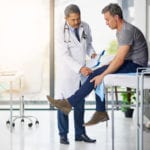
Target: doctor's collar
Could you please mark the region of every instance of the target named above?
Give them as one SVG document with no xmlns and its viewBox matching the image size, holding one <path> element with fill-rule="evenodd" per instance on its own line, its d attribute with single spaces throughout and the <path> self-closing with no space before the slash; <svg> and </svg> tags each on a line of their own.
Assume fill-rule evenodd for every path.
<svg viewBox="0 0 150 150">
<path fill-rule="evenodd" d="M 65 25 L 67 25 L 70 31 L 74 32 L 75 28 L 74 28 L 67 23 L 69 22 L 65 22 Z M 83 27 L 82 22 L 81 22 L 79 26 L 79 28 L 82 28 Z"/>
</svg>

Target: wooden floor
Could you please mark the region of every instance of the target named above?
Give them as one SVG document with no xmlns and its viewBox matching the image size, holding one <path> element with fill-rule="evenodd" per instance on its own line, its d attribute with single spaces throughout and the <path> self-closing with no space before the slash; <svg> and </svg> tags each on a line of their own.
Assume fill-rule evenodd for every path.
<svg viewBox="0 0 150 150">
<path fill-rule="evenodd" d="M 19 120 L 16 121 L 15 126 L 11 134 L 9 127 L 6 126 L 6 122 L 9 117 L 9 111 L 0 110 L 0 144 L 1 150 L 111 150 L 111 124 L 109 120 L 107 128 L 105 123 L 100 123 L 94 126 L 88 127 L 86 129 L 89 137 L 97 139 L 97 142 L 93 144 L 82 142 L 74 142 L 74 137 L 73 116 L 71 111 L 70 116 L 70 132 L 68 136 L 71 145 L 63 145 L 59 143 L 59 139 L 57 127 L 56 111 L 48 111 L 44 110 L 36 111 L 26 111 L 26 115 L 34 115 L 39 118 L 40 123 L 38 127 L 34 125 L 32 128 L 28 128 L 27 121 L 22 125 Z M 123 113 L 120 111 L 115 111 L 115 150 L 136 150 L 136 137 L 135 118 L 135 114 L 132 119 L 125 118 Z M 150 133 L 147 129 L 144 133 L 144 150 L 149 150 L 150 144 Z M 87 121 L 92 116 L 93 111 L 88 110 L 86 111 L 85 120 Z M 18 110 L 13 113 L 18 114 Z"/>
</svg>

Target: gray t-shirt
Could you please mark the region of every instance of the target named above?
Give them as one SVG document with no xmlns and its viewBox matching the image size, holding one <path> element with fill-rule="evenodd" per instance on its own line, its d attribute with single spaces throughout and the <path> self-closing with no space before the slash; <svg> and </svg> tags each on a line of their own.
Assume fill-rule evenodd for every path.
<svg viewBox="0 0 150 150">
<path fill-rule="evenodd" d="M 136 27 L 127 22 L 124 22 L 122 30 L 118 32 L 118 30 L 116 34 L 118 41 L 118 45 L 121 46 L 126 45 L 130 45 L 130 49 L 129 52 L 126 57 L 126 60 L 131 60 L 135 63 L 142 66 L 147 66 L 148 60 L 148 48 L 147 43 L 144 36 L 140 30 Z"/>
</svg>

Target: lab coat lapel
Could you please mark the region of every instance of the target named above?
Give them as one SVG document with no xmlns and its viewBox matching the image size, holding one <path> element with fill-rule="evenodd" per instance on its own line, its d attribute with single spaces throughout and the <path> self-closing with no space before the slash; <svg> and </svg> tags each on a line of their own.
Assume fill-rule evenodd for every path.
<svg viewBox="0 0 150 150">
<path fill-rule="evenodd" d="M 71 37 L 74 42 L 76 45 L 80 45 L 80 43 L 76 37 L 74 33 L 75 32 L 71 32 Z M 80 33 L 79 31 L 79 35 L 80 37 Z"/>
<path fill-rule="evenodd" d="M 83 31 L 83 27 L 81 27 L 80 26 L 79 31 L 80 43 L 82 41 L 82 37 Z"/>
</svg>

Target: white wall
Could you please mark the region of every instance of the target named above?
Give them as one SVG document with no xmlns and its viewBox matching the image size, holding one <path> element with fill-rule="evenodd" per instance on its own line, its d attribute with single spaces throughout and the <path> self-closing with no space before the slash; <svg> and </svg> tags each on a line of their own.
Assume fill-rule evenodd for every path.
<svg viewBox="0 0 150 150">
<path fill-rule="evenodd" d="M 45 64 L 45 62 L 48 58 L 49 61 L 49 55 L 47 55 L 47 54 L 49 50 L 49 30 L 50 26 L 49 15 L 49 0 L 0 0 L 0 71 L 3 69 L 21 70 L 22 72 L 26 72 L 25 67 L 25 65 L 27 69 L 32 67 L 32 69 L 28 70 L 28 75 L 30 74 L 32 78 L 32 79 L 30 77 L 30 80 L 34 79 L 37 79 L 37 76 L 32 74 L 34 72 L 35 68 L 39 68 L 38 63 L 34 62 L 38 60 L 39 63 L 41 59 Z M 47 68 L 47 71 L 45 75 L 45 79 L 43 81 L 45 84 L 45 89 L 48 94 L 49 76 L 49 72 L 48 68 L 49 66 L 47 64 L 45 71 Z M 37 87 L 41 85 L 39 85 L 30 83 L 32 82 L 27 82 L 32 86 Z M 43 96 L 46 100 L 45 94 Z M 28 87 L 30 86 L 29 84 Z"/>
<path fill-rule="evenodd" d="M 142 30 L 147 40 L 149 49 L 149 61 L 150 59 L 150 26 L 149 28 L 150 22 L 150 18 L 149 20 L 150 14 L 150 0 L 134 0 L 135 14 L 135 25 Z"/>
<path fill-rule="evenodd" d="M 146 0 L 134 0 L 135 14 L 135 25 L 143 31 L 144 35 L 146 35 Z"/>
<path fill-rule="evenodd" d="M 149 49 L 149 61 L 150 59 L 150 0 L 147 0 L 147 18 L 146 16 L 147 20 L 146 26 L 147 28 L 146 27 L 147 33 L 146 31 L 147 34 L 146 35 L 148 43 Z"/>
</svg>

